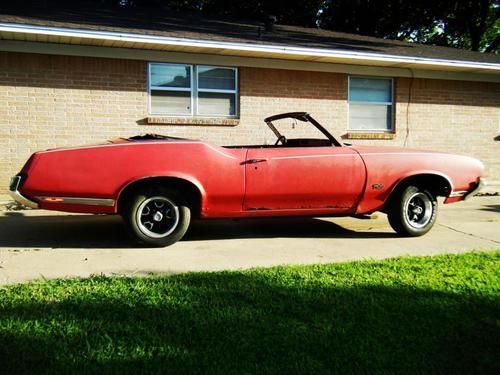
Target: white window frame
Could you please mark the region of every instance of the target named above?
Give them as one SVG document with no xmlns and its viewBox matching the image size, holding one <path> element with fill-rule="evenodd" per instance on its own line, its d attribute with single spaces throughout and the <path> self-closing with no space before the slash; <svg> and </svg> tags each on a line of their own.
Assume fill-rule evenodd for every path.
<svg viewBox="0 0 500 375">
<path fill-rule="evenodd" d="M 148 99 L 148 114 L 167 117 L 183 117 L 206 118 L 239 118 L 239 88 L 238 67 L 217 66 L 213 65 L 197 64 L 169 63 L 161 62 L 149 62 L 148 65 L 147 79 Z M 188 89 L 184 88 L 152 87 L 151 82 L 151 67 L 154 65 L 181 65 L 190 67 L 190 84 L 191 88 Z M 151 90 L 166 91 L 177 91 L 190 92 L 191 101 L 190 110 L 191 108 L 190 114 L 178 113 L 180 114 L 171 113 L 153 112 L 151 105 Z M 198 92 L 235 94 L 235 115 L 208 115 L 198 114 Z M 199 89 L 198 84 L 199 71 L 197 67 L 202 67 L 217 68 L 233 70 L 235 75 L 235 90 L 217 89 Z"/>
<path fill-rule="evenodd" d="M 148 91 L 148 113 L 154 115 L 165 115 L 160 112 L 156 113 L 152 111 L 151 102 L 151 90 L 160 91 L 169 91 L 186 92 L 190 92 L 191 101 L 190 106 L 190 114 L 187 116 L 193 116 L 194 111 L 193 104 L 194 103 L 193 98 L 194 85 L 193 70 L 193 65 L 188 64 L 176 63 L 169 63 L 168 65 L 189 66 L 190 68 L 190 88 L 174 87 L 152 87 L 151 82 L 151 67 L 154 65 L 167 65 L 163 63 L 148 63 L 148 75 L 147 79 Z M 185 112 L 176 114 L 172 113 L 167 116 L 175 116 L 177 117 L 182 116 L 186 116 Z"/>
<path fill-rule="evenodd" d="M 390 77 L 368 76 L 352 75 L 348 75 L 348 97 L 347 104 L 348 102 L 347 121 L 347 130 L 350 132 L 359 132 L 361 133 L 366 132 L 393 133 L 395 130 L 395 121 L 394 116 L 395 112 L 394 99 L 394 79 Z M 355 129 L 351 128 L 350 121 L 350 108 L 351 104 L 366 105 L 385 105 L 391 107 L 391 118 L 390 129 L 381 129 L 377 128 L 371 129 Z M 351 78 L 364 78 L 368 79 L 391 80 L 391 102 L 385 102 L 351 101 L 350 97 L 351 95 L 350 90 L 351 82 Z"/>
<path fill-rule="evenodd" d="M 239 100 L 239 96 L 238 73 L 238 69 L 234 67 L 230 67 L 209 65 L 202 65 L 200 64 L 196 66 L 195 72 L 196 76 L 196 83 L 195 81 L 196 89 L 196 94 L 195 98 L 196 104 L 195 106 L 196 110 L 196 116 L 203 117 L 218 117 L 233 118 L 237 118 L 239 113 L 239 108 L 238 104 Z M 198 92 L 213 93 L 217 93 L 234 94 L 235 98 L 235 114 L 226 116 L 218 115 L 208 115 L 198 114 Z M 199 77 L 199 71 L 198 67 L 202 67 L 217 68 L 224 69 L 233 70 L 235 75 L 235 86 L 234 90 L 218 89 L 201 89 L 198 87 Z"/>
</svg>

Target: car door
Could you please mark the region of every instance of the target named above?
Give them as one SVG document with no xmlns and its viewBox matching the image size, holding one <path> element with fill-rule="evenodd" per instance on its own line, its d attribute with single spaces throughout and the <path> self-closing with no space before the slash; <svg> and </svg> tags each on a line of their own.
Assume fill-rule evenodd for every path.
<svg viewBox="0 0 500 375">
<path fill-rule="evenodd" d="M 244 210 L 330 209 L 334 212 L 346 212 L 352 209 L 357 203 L 363 191 L 366 175 L 364 163 L 358 153 L 348 147 L 330 147 L 304 147 L 290 148 L 286 147 L 266 148 L 252 148 L 248 150 L 245 163 L 246 173 L 246 185 L 244 203 Z"/>
</svg>

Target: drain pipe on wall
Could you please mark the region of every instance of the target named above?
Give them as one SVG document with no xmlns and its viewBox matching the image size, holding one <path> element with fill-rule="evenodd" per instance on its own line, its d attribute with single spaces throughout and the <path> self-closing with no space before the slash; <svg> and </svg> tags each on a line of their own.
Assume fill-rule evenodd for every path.
<svg viewBox="0 0 500 375">
<path fill-rule="evenodd" d="M 410 108 L 412 92 L 412 88 L 414 79 L 414 73 L 412 69 L 411 68 L 407 68 L 409 71 L 411 76 L 410 79 L 408 89 L 408 96 L 406 110 L 406 132 L 404 142 L 404 147 L 407 147 L 410 133 Z"/>
</svg>

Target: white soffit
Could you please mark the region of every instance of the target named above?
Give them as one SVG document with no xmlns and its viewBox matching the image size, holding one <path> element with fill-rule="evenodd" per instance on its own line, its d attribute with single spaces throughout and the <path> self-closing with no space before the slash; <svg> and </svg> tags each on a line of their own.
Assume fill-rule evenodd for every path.
<svg viewBox="0 0 500 375">
<path fill-rule="evenodd" d="M 500 73 L 500 64 L 480 62 L 450 60 L 371 53 L 352 51 L 265 44 L 241 43 L 210 40 L 201 40 L 171 37 L 117 32 L 40 26 L 9 23 L 0 23 L 0 39 L 9 40 L 97 46 L 120 48 L 142 49 L 235 56 L 312 62 L 401 68 L 420 69 L 453 72 L 484 73 Z"/>
</svg>

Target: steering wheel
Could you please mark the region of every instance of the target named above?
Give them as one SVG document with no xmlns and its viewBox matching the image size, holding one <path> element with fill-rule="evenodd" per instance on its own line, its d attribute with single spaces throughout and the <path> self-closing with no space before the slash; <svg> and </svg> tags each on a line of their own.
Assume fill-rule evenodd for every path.
<svg viewBox="0 0 500 375">
<path fill-rule="evenodd" d="M 276 147 L 281 141 L 282 146 L 283 145 L 285 145 L 287 141 L 286 137 L 282 135 L 277 139 L 277 140 L 275 144 Z"/>
</svg>

